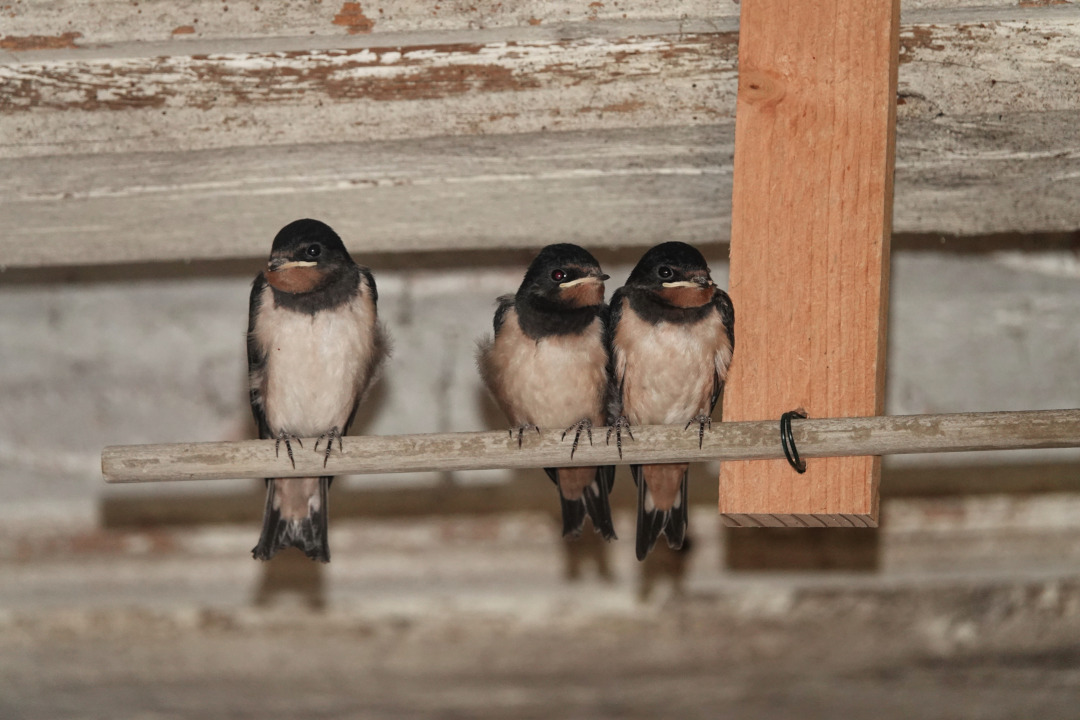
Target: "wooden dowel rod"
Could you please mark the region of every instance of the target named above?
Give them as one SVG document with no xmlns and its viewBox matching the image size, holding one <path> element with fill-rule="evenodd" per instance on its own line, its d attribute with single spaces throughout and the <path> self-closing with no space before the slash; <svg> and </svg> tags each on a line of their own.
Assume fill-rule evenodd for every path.
<svg viewBox="0 0 1080 720">
<path fill-rule="evenodd" d="M 594 429 L 592 446 L 584 435 L 572 461 L 570 457 L 571 438 L 561 440 L 561 430 L 525 433 L 521 449 L 506 431 L 389 436 L 345 437 L 343 452 L 335 449 L 324 469 L 322 454 L 313 451 L 314 440 L 293 447 L 296 467 L 291 467 L 283 446 L 275 458 L 274 440 L 105 447 L 102 453 L 102 473 L 107 483 L 121 483 L 436 471 L 719 460 L 754 460 L 783 458 L 778 420 L 718 423 L 706 431 L 702 448 L 698 447 L 697 426 L 647 426 L 632 428 L 634 440 L 624 436 L 622 459 L 618 456 L 614 441 L 605 445 L 605 428 Z M 856 455 L 872 455 L 1072 447 L 1080 447 L 1080 409 L 1061 410 L 793 420 L 792 430 L 800 456 L 808 458 Z"/>
</svg>

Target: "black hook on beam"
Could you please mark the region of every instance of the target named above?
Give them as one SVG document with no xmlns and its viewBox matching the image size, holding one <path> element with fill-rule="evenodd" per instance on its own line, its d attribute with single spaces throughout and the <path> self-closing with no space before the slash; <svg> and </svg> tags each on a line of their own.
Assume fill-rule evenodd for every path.
<svg viewBox="0 0 1080 720">
<path fill-rule="evenodd" d="M 788 462 L 795 471 L 801 474 L 806 473 L 806 465 L 805 460 L 800 459 L 793 436 L 791 426 L 791 422 L 792 418 L 806 419 L 807 415 L 805 411 L 801 409 L 797 409 L 782 414 L 780 421 L 780 434 L 782 447 Z"/>
</svg>

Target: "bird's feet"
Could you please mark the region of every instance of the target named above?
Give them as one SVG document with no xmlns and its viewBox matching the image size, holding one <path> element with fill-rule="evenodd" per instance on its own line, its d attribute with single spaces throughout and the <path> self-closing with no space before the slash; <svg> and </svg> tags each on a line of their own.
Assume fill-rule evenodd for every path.
<svg viewBox="0 0 1080 720">
<path fill-rule="evenodd" d="M 526 423 L 515 428 L 509 428 L 509 434 L 512 439 L 516 431 L 519 449 L 522 445 L 522 440 L 524 432 L 530 429 L 534 429 L 538 435 L 542 434 L 540 428 L 536 425 L 530 423 Z"/>
<path fill-rule="evenodd" d="M 329 430 L 318 438 L 313 449 L 318 452 L 319 443 L 326 439 L 326 444 L 324 454 L 324 467 L 325 469 L 335 439 L 337 439 L 339 447 L 339 452 L 343 452 L 342 435 L 338 426 L 334 426 Z"/>
<path fill-rule="evenodd" d="M 632 441 L 634 439 L 630 427 L 630 422 L 626 416 L 619 415 L 608 429 L 605 442 L 610 445 L 610 438 L 613 431 L 615 433 L 618 452 L 621 460 L 622 456 L 622 432 L 624 429 Z"/>
<path fill-rule="evenodd" d="M 279 449 L 282 442 L 284 442 L 288 457 L 294 469 L 295 467 L 295 462 L 290 442 L 290 440 L 294 441 L 302 448 L 302 444 L 301 439 L 297 436 L 282 430 L 275 436 L 275 457 L 279 457 Z"/>
<path fill-rule="evenodd" d="M 573 458 L 579 443 L 582 432 L 586 433 L 591 446 L 593 442 L 592 433 L 593 424 L 590 418 L 584 418 L 571 425 L 563 431 L 561 439 L 565 440 L 566 435 L 572 431 L 575 433 L 571 451 L 571 460 Z"/>
<path fill-rule="evenodd" d="M 706 426 L 711 430 L 712 421 L 710 416 L 705 414 L 699 414 L 699 415 L 689 420 L 683 430 L 690 428 L 691 424 L 698 423 L 699 445 L 699 449 L 703 446 L 703 437 Z"/>
</svg>

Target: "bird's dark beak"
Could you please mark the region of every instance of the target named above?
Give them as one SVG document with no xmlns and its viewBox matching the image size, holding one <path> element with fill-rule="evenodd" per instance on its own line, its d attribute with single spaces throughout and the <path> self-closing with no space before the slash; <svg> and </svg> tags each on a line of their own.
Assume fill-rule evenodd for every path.
<svg viewBox="0 0 1080 720">
<path fill-rule="evenodd" d="M 708 275 L 704 275 L 702 276 L 698 276 L 691 278 L 692 282 L 703 288 L 709 288 L 714 286 L 715 284 Z"/>
<path fill-rule="evenodd" d="M 283 258 L 272 258 L 268 263 L 267 269 L 271 272 L 279 271 L 283 265 L 288 261 Z"/>
</svg>

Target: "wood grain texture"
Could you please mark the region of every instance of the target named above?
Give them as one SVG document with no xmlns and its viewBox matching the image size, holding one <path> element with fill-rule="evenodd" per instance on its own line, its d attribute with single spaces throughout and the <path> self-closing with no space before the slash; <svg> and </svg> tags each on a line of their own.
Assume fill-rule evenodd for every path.
<svg viewBox="0 0 1080 720">
<path fill-rule="evenodd" d="M 665 129 L 661 131 L 617 130 L 600 133 L 548 133 L 480 138 L 431 138 L 409 141 L 234 149 L 186 153 L 110 154 L 0 160 L 0 222 L 22 228 L 21 239 L 14 234 L 0 235 L 0 264 L 14 267 L 264 256 L 269 241 L 281 226 L 299 217 L 319 217 L 336 229 L 355 253 L 539 247 L 564 240 L 592 247 L 649 246 L 664 238 L 699 244 L 725 238 L 730 194 L 731 126 Z"/>
<path fill-rule="evenodd" d="M 273 440 L 106 447 L 102 453 L 102 473 L 107 483 L 122 483 L 239 478 L 300 477 L 324 473 L 337 475 L 509 468 L 561 467 L 575 465 L 754 460 L 783 458 L 776 421 L 718 422 L 698 446 L 697 429 L 678 426 L 643 426 L 634 428 L 634 439 L 625 441 L 621 459 L 614 445 L 603 442 L 604 429 L 594 429 L 595 445 L 583 441 L 572 460 L 561 430 L 525 435 L 521 448 L 505 431 L 388 436 L 345 437 L 342 452 L 333 451 L 324 470 L 321 453 L 295 448 L 295 469 L 282 453 L 276 457 Z M 1067 410 L 811 419 L 793 421 L 792 430 L 800 455 L 810 458 L 845 456 L 1073 447 L 1080 447 L 1080 410 Z"/>
<path fill-rule="evenodd" d="M 351 141 L 715 122 L 734 102 L 715 95 L 733 91 L 737 37 L 733 31 L 698 34 L 475 42 L 444 40 L 382 47 L 245 51 L 240 45 L 212 54 L 32 61 L 0 66 L 0 156 L 117 151 L 194 150 L 227 146 Z"/>
<path fill-rule="evenodd" d="M 742 6 L 732 223 L 730 292 L 739 317 L 738 347 L 724 397 L 724 419 L 738 421 L 778 418 L 783 412 L 804 407 L 811 417 L 875 415 L 882 412 L 887 308 L 888 246 L 891 233 L 899 0 L 864 2 L 825 0 L 793 6 L 778 0 L 747 0 Z M 806 475 L 798 476 L 785 462 L 724 464 L 721 471 L 720 511 L 740 525 L 748 518 L 761 525 L 876 525 L 880 458 L 858 457 L 809 462 Z"/>
<path fill-rule="evenodd" d="M 734 0 L 620 0 L 616 2 L 581 2 L 577 0 L 518 0 L 510 4 L 499 0 L 452 0 L 433 3 L 414 0 L 382 0 L 377 4 L 340 1 L 316 3 L 261 3 L 244 0 L 223 3 L 218 0 L 141 0 L 138 5 L 124 0 L 107 0 L 84 5 L 57 0 L 11 3 L 4 8 L 0 52 L 19 53 L 66 48 L 88 51 L 106 44 L 114 46 L 127 43 L 166 45 L 183 48 L 208 40 L 260 37 L 370 38 L 405 33 L 442 33 L 458 31 L 564 28 L 568 25 L 596 25 L 608 22 L 637 21 L 668 21 L 689 25 L 704 19 L 738 18 L 739 4 Z M 929 12 L 947 11 L 962 17 L 992 9 L 1003 12 L 1034 11 L 1046 6 L 1069 3 L 1055 0 L 903 0 L 902 7 L 904 22 L 915 21 Z"/>
<path fill-rule="evenodd" d="M 657 34 L 657 26 L 599 21 L 576 27 L 521 29 L 521 58 L 491 30 L 426 37 L 428 55 L 416 34 L 335 38 L 213 41 L 182 46 L 192 55 L 148 44 L 18 53 L 0 64 L 0 84 L 12 89 L 0 118 L 0 221 L 21 231 L 0 236 L 0 265 L 68 265 L 262 255 L 263 236 L 300 215 L 325 215 L 376 250 L 531 247 L 555 241 L 646 246 L 670 239 L 696 243 L 727 240 L 737 56 L 732 31 Z M 1080 225 L 1080 136 L 1074 131 L 1080 97 L 1074 50 L 1080 42 L 1080 15 L 1072 7 L 918 11 L 901 31 L 895 229 L 902 232 L 963 234 L 1069 231 Z M 352 96 L 344 66 L 388 92 L 378 98 Z M 392 57 L 393 47 L 413 47 L 411 59 L 376 65 L 361 58 Z M 410 78 L 442 77 L 427 90 L 410 86 Z"/>
<path fill-rule="evenodd" d="M 730 236 L 733 125 L 691 126 L 299 146 L 276 146 L 170 153 L 113 153 L 0 160 L 0 222 L 21 232 L 0 235 L 0 265 L 20 267 L 255 257 L 264 255 L 266 238 L 297 216 L 321 217 L 338 229 L 357 252 L 404 252 L 449 249 L 533 248 L 561 240 L 592 247 L 649 246 L 670 239 L 695 244 L 725 242 Z M 894 231 L 975 236 L 1009 232 L 1070 232 L 1080 224 L 1080 142 L 1074 112 L 1045 113 L 1028 124 L 949 117 L 898 123 Z"/>
<path fill-rule="evenodd" d="M 60 44 L 87 50 L 104 43 L 151 42 L 181 46 L 207 39 L 230 39 L 242 37 L 368 37 L 416 32 L 435 33 L 468 30 L 527 28 L 539 29 L 569 24 L 595 24 L 610 21 L 667 19 L 674 20 L 738 16 L 738 3 L 732 0 L 625 0 L 604 3 L 573 0 L 516 0 L 513 4 L 496 0 L 445 0 L 435 3 L 413 0 L 381 0 L 377 3 L 336 0 L 316 3 L 302 2 L 261 3 L 242 0 L 223 3 L 219 0 L 141 0 L 138 5 L 122 0 L 110 0 L 82 6 L 61 0 L 36 0 L 8 5 L 4 13 L 0 48 L 25 51 Z"/>
<path fill-rule="evenodd" d="M 211 40 L 177 46 L 131 43 L 120 46 L 0 54 L 0 157 L 98 152 L 150 152 L 457 135 L 464 136 L 556 130 L 586 130 L 731 122 L 735 111 L 737 26 L 730 17 L 700 20 L 596 22 L 582 25 L 368 36 Z M 1080 39 L 1080 18 L 1074 7 L 1045 7 L 1011 11 L 924 12 L 901 32 L 900 118 L 952 123 L 970 128 L 984 122 L 1011 127 L 1033 121 L 1026 113 L 1080 111 L 1080 82 L 1075 71 L 1075 48 Z"/>
</svg>

